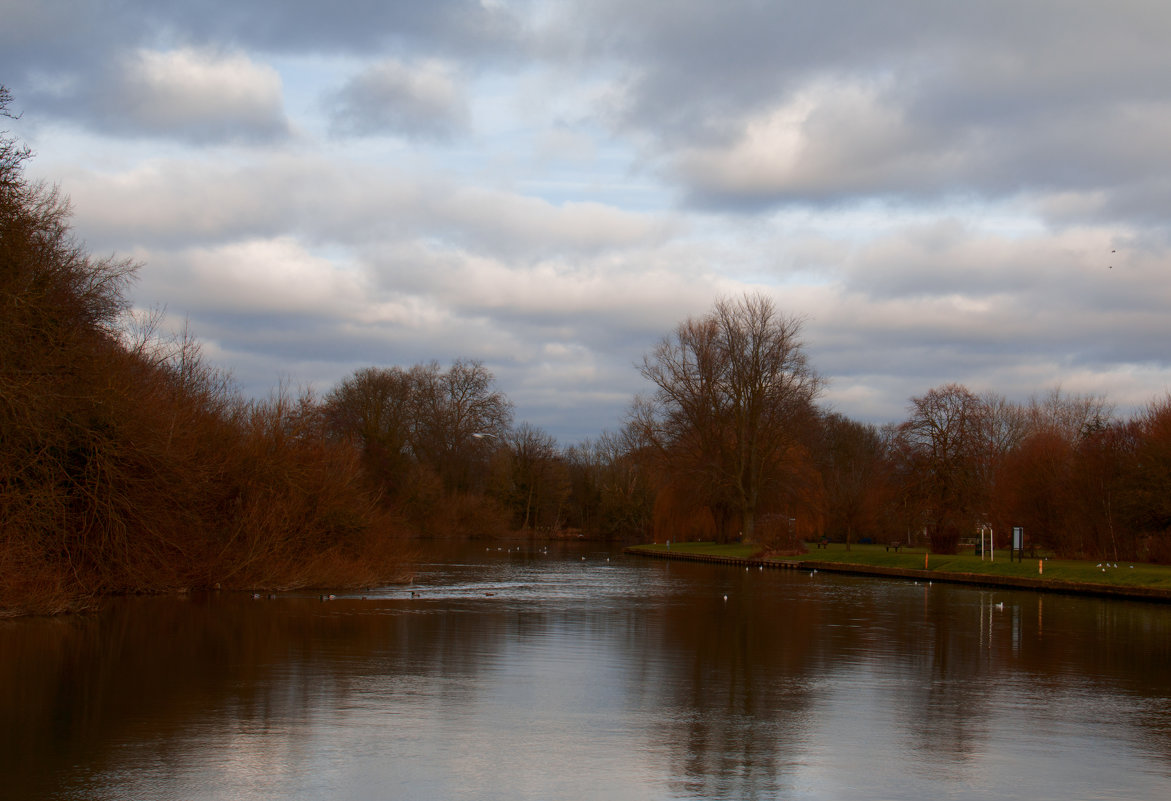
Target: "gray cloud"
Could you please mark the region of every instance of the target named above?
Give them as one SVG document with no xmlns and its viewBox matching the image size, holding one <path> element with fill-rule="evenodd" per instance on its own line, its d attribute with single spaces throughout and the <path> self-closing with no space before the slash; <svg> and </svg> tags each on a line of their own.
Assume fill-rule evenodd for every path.
<svg viewBox="0 0 1171 801">
<path fill-rule="evenodd" d="M 187 49 L 154 50 L 146 48 L 106 54 L 99 64 L 77 64 L 77 70 L 34 73 L 18 76 L 22 105 L 43 124 L 56 117 L 113 137 L 145 137 L 176 140 L 198 145 L 228 142 L 273 142 L 289 135 L 289 123 L 285 115 L 281 77 L 276 71 L 241 52 Z"/>
<path fill-rule="evenodd" d="M 134 299 L 142 306 L 166 304 L 178 326 L 186 318 L 212 360 L 232 369 L 247 393 L 263 395 L 282 376 L 323 389 L 358 366 L 483 358 L 526 418 L 570 439 L 615 427 L 641 382 L 634 364 L 683 318 L 704 313 L 718 297 L 765 291 L 786 311 L 804 316 L 810 359 L 830 380 L 827 403 L 872 422 L 899 419 L 909 397 L 949 380 L 1023 399 L 1058 384 L 1070 391 L 1104 393 L 1125 409 L 1171 387 L 1169 267 L 1171 192 L 1164 156 L 1171 131 L 1167 9 L 1152 2 L 939 3 L 650 1 L 358 3 L 83 4 L 0 0 L 0 79 L 12 88 L 40 155 L 31 168 L 74 197 L 78 233 L 97 251 L 127 254 L 144 262 Z"/>
<path fill-rule="evenodd" d="M 341 0 L 325 5 L 307 0 L 218 0 L 197 4 L 161 4 L 147 0 L 79 4 L 60 0 L 31 3 L 3 0 L 0 4 L 0 75 L 25 108 L 46 118 L 60 118 L 113 135 L 158 136 L 200 142 L 267 140 L 287 134 L 287 126 L 269 82 L 275 73 L 261 65 L 275 57 L 376 55 L 389 52 L 399 56 L 514 59 L 523 48 L 524 32 L 511 10 L 475 0 L 437 0 L 425 3 L 397 0 L 372 4 L 358 0 Z M 357 114 L 353 104 L 375 95 L 385 98 L 388 88 L 355 82 L 339 96 L 344 127 L 362 133 L 379 119 Z M 408 126 L 423 123 L 419 104 L 429 102 L 417 90 L 404 95 L 416 108 L 405 113 Z M 230 53 L 210 62 L 206 54 Z"/>
<path fill-rule="evenodd" d="M 79 4 L 70 0 L 41 0 L 32 4 L 16 0 L 3 0 L 0 5 L 6 25 L 0 39 L 14 56 L 26 56 L 37 69 L 53 63 L 69 63 L 71 52 L 80 61 L 92 59 L 95 53 L 132 49 L 148 41 L 166 41 L 175 47 L 235 47 L 271 53 L 377 53 L 389 47 L 417 50 L 464 53 L 473 58 L 515 48 L 523 32 L 519 16 L 505 4 L 483 3 L 478 0 L 432 0 L 424 4 L 410 0 L 385 0 L 373 4 L 364 0 L 337 0 L 327 5 L 309 0 L 208 0 L 198 3 L 160 4 L 151 0 L 103 0 Z"/>
<path fill-rule="evenodd" d="M 412 138 L 446 139 L 467 130 L 470 122 L 467 104 L 451 68 L 434 62 L 412 68 L 395 61 L 384 61 L 355 76 L 329 98 L 328 103 L 333 115 L 332 129 L 342 135 L 401 135 Z"/>
<path fill-rule="evenodd" d="M 622 125 L 650 136 L 654 155 L 666 173 L 680 180 L 691 203 L 720 208 L 764 208 L 779 204 L 839 202 L 861 196 L 927 199 L 961 194 L 1003 197 L 1023 192 L 1100 191 L 1108 194 L 1102 210 L 1126 204 L 1131 191 L 1148 198 L 1140 183 L 1164 158 L 1167 120 L 1171 119 L 1171 87 L 1159 77 L 1171 71 L 1171 52 L 1164 45 L 1171 28 L 1171 10 L 1159 3 L 985 3 L 978 6 L 910 3 L 716 3 L 683 1 L 667 3 L 593 3 L 578 9 L 596 38 L 592 49 L 626 65 L 620 102 L 612 109 Z"/>
<path fill-rule="evenodd" d="M 506 5 L 468 0 L 432 0 L 422 3 L 411 0 L 384 0 L 373 3 L 362 0 L 337 0 L 328 4 L 307 0 L 214 0 L 202 4 L 161 8 L 148 0 L 138 0 L 141 12 L 149 20 L 179 29 L 180 33 L 198 42 L 233 42 L 271 52 L 334 52 L 376 54 L 389 48 L 423 52 L 462 53 L 469 57 L 486 57 L 515 47 L 522 30 L 515 13 Z"/>
</svg>

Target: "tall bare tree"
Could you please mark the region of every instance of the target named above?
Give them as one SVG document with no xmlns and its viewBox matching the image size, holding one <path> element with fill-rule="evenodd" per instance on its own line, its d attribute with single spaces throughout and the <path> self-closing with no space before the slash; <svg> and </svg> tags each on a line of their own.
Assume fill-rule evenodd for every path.
<svg viewBox="0 0 1171 801">
<path fill-rule="evenodd" d="M 736 517 L 746 540 L 752 539 L 757 514 L 766 499 L 772 501 L 792 487 L 794 462 L 801 460 L 800 427 L 812 421 L 813 402 L 822 387 L 822 380 L 809 364 L 800 337 L 801 319 L 780 314 L 771 300 L 758 294 L 718 302 L 705 317 L 685 321 L 644 358 L 640 373 L 657 387 L 653 395 L 636 404 L 634 418 L 646 438 L 664 458 L 667 470 L 703 494 L 717 521 L 717 528 L 726 535 L 726 525 Z"/>
<path fill-rule="evenodd" d="M 929 390 L 926 394 L 911 400 L 911 416 L 900 428 L 900 436 L 907 445 L 906 452 L 914 461 L 919 493 L 927 509 L 932 549 L 942 553 L 954 553 L 960 537 L 975 529 L 987 514 L 989 488 L 985 466 L 988 433 L 1000 428 L 989 424 L 989 406 L 966 387 L 954 383 Z"/>
<path fill-rule="evenodd" d="M 504 437 L 512 421 L 512 404 L 504 394 L 496 389 L 494 375 L 479 361 L 456 360 L 445 372 L 434 362 L 412 368 L 410 372 L 415 386 L 415 400 L 413 450 L 419 460 L 433 467 L 449 489 L 470 489 L 473 466 L 486 460 L 490 450 L 490 440 Z"/>
</svg>

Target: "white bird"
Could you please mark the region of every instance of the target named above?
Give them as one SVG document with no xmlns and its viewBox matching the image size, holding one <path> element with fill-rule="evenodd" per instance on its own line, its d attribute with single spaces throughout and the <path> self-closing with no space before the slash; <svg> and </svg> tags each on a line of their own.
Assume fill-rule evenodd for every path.
<svg viewBox="0 0 1171 801">
<path fill-rule="evenodd" d="M 1003 610 L 1004 606 L 1004 602 L 998 602 L 998 603 L 994 605 L 996 609 L 1001 610 Z"/>
</svg>

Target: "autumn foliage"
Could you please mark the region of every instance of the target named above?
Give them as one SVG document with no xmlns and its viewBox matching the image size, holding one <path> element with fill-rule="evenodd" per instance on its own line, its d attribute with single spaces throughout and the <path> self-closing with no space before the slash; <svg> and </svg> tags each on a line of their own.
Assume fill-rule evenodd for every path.
<svg viewBox="0 0 1171 801">
<path fill-rule="evenodd" d="M 315 403 L 279 395 L 262 403 L 237 399 L 223 377 L 203 363 L 191 339 L 129 334 L 124 293 L 136 267 L 127 261 L 94 259 L 69 235 L 67 203 L 52 189 L 27 182 L 21 172 L 28 151 L 0 136 L 0 614 L 69 610 L 107 593 L 163 591 L 199 587 L 248 588 L 362 584 L 395 576 L 404 565 L 395 520 L 366 493 L 355 454 L 326 436 Z"/>
<path fill-rule="evenodd" d="M 1157 401 L 1131 419 L 1114 418 L 1104 398 L 1063 394 L 1057 390 L 1025 404 L 1013 404 L 992 393 L 978 396 L 955 384 L 937 388 L 911 402 L 912 416 L 896 430 L 891 452 L 906 508 L 905 526 L 908 539 L 924 535 L 938 550 L 954 550 L 959 538 L 972 538 L 982 527 L 996 538 L 997 548 L 1009 547 L 1012 528 L 1023 527 L 1026 545 L 1062 556 L 1118 560 L 1170 561 L 1171 549 L 1171 399 Z"/>
<path fill-rule="evenodd" d="M 660 390 L 653 402 L 635 403 L 630 428 L 646 437 L 651 455 L 644 468 L 655 491 L 650 509 L 654 539 L 751 539 L 766 549 L 782 548 L 792 532 L 807 541 L 824 537 L 850 545 L 857 542 L 906 543 L 949 554 L 978 541 L 982 530 L 1002 550 L 1010 547 L 1012 529 L 1023 528 L 1026 548 L 1057 556 L 1171 562 L 1171 396 L 1154 402 L 1131 419 L 1115 418 L 1105 398 L 1052 393 L 1016 404 L 993 392 L 977 394 L 960 384 L 944 384 L 910 400 L 907 420 L 879 429 L 806 404 L 774 417 L 776 444 L 755 473 L 746 469 L 739 446 L 748 440 L 736 399 L 721 396 L 732 385 L 720 372 L 718 325 L 710 318 L 686 323 L 649 358 L 644 372 Z M 755 529 L 745 524 L 746 477 L 753 480 Z"/>
</svg>

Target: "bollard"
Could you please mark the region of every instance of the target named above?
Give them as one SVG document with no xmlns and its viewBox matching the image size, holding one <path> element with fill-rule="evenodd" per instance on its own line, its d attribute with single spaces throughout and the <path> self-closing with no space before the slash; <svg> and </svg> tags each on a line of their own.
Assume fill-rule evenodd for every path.
<svg viewBox="0 0 1171 801">
<path fill-rule="evenodd" d="M 925 570 L 929 568 L 928 563 L 929 557 L 929 553 L 925 553 Z"/>
<path fill-rule="evenodd" d="M 1039 559 L 1038 564 L 1038 570 L 1039 574 L 1043 574 L 1043 559 Z"/>
</svg>

